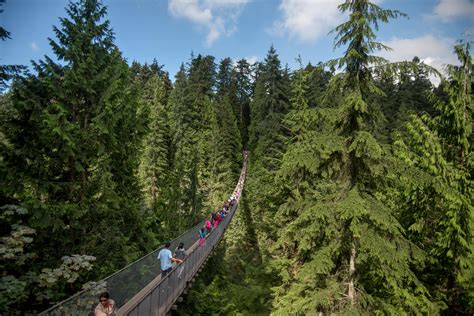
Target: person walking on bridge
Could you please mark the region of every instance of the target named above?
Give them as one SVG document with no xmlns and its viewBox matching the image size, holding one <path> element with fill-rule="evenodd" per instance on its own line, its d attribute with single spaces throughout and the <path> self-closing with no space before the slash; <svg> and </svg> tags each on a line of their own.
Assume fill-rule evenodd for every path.
<svg viewBox="0 0 474 316">
<path fill-rule="evenodd" d="M 183 262 L 186 257 L 186 251 L 184 247 L 184 243 L 182 242 L 181 241 L 179 245 L 175 251 L 175 258 L 180 260 Z M 179 267 L 178 270 L 178 278 L 181 278 L 181 276 L 184 270 L 184 263 L 182 263 Z"/>
<path fill-rule="evenodd" d="M 171 246 L 170 242 L 165 243 L 165 248 L 161 249 L 161 250 L 158 255 L 157 259 L 161 260 L 160 261 L 161 273 L 162 278 L 164 278 L 172 269 L 172 262 L 182 263 L 183 261 L 180 259 L 173 257 L 171 252 L 169 249 L 170 245 Z"/>
<path fill-rule="evenodd" d="M 212 224 L 210 219 L 206 219 L 205 225 L 207 230 L 207 234 L 210 234 L 212 229 Z M 212 215 L 211 213 L 211 217 L 212 219 Z"/>
</svg>

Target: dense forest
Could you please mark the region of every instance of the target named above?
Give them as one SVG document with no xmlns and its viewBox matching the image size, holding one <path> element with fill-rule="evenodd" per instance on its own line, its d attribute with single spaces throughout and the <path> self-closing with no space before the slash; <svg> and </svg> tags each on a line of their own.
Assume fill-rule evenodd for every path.
<svg viewBox="0 0 474 316">
<path fill-rule="evenodd" d="M 143 64 L 126 60 L 114 42 L 114 33 L 107 19 L 107 8 L 98 0 L 71 1 L 49 41 L 55 55 L 33 62 L 30 71 L 23 65 L 0 65 L 0 183 L 1 253 L 0 314 L 34 314 L 80 290 L 83 284 L 104 278 L 196 224 L 228 197 L 239 176 L 243 149 L 250 150 L 247 179 L 239 209 L 223 241 L 177 312 L 181 315 L 468 315 L 474 314 L 474 227 L 473 86 L 472 42 L 462 39 L 452 48 L 460 62 L 441 71 L 427 66 L 415 55 L 411 61 L 391 63 L 375 54 L 389 48 L 377 41 L 378 25 L 406 15 L 400 11 L 384 9 L 368 0 L 347 0 L 338 7 L 348 19 L 333 30 L 335 48 L 343 48 L 342 56 L 315 64 L 300 65 L 296 71 L 283 66 L 275 47 L 270 47 L 264 60 L 250 65 L 248 61 L 191 54 L 172 80 L 157 60 Z M 1 27 L 1 40 L 8 40 L 10 33 Z M 435 87 L 429 77 L 438 76 L 442 82 Z"/>
</svg>

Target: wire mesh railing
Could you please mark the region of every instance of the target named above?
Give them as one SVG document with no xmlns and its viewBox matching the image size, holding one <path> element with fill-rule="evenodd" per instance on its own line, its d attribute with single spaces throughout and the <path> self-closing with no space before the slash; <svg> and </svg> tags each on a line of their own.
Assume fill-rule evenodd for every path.
<svg viewBox="0 0 474 316">
<path fill-rule="evenodd" d="M 116 307 L 122 315 L 161 315 L 165 309 L 167 312 L 176 298 L 174 294 L 181 292 L 189 281 L 196 273 L 203 262 L 221 238 L 237 207 L 237 202 L 221 223 L 207 236 L 204 244 L 199 246 L 197 242 L 200 229 L 204 226 L 205 219 L 172 241 L 170 249 L 176 249 L 179 243 L 183 242 L 188 254 L 183 264 L 175 268 L 162 281 L 160 277 L 160 262 L 157 258 L 159 252 L 163 247 L 163 245 L 153 251 L 110 276 L 98 282 L 90 283 L 89 287 L 39 314 L 41 316 L 55 316 L 59 315 L 82 316 L 94 315 L 94 309 L 97 304 L 99 293 L 107 291 L 115 302 Z M 246 172 L 246 159 L 244 159 L 242 171 L 237 185 L 233 192 L 232 197 L 239 198 Z M 151 284 L 157 286 L 147 291 Z M 137 301 L 135 306 L 131 306 L 132 301 Z M 143 300 L 138 296 L 142 292 Z M 138 312 L 145 309 L 149 312 Z"/>
<path fill-rule="evenodd" d="M 80 316 L 85 315 L 93 315 L 100 293 L 107 291 L 114 300 L 116 307 L 120 307 L 133 297 L 139 291 L 153 280 L 160 271 L 160 263 L 157 256 L 163 245 L 110 276 L 98 282 L 93 283 L 86 289 L 65 300 L 38 315 L 47 315 L 51 316 L 62 315 Z M 194 243 L 199 230 L 204 224 L 204 219 L 201 222 L 178 237 L 170 242 L 172 249 L 176 248 L 180 242 L 184 243 L 185 247 L 191 247 Z"/>
<path fill-rule="evenodd" d="M 146 288 L 133 299 L 128 302 L 117 311 L 117 316 L 127 315 L 131 316 L 148 315 L 164 315 L 169 311 L 176 300 L 196 274 L 219 241 L 222 237 L 237 208 L 237 203 L 227 215 L 221 223 L 215 228 L 211 232 L 206 238 L 203 244 L 196 243 L 188 250 L 188 254 L 183 263 L 174 266 L 173 270 L 162 279 L 161 276 L 157 276 L 157 280 L 156 284 Z"/>
</svg>

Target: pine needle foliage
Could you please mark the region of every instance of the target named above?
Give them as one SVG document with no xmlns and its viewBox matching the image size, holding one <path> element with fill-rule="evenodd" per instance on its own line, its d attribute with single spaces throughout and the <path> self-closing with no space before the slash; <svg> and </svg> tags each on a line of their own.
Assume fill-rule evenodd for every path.
<svg viewBox="0 0 474 316">
<path fill-rule="evenodd" d="M 234 71 L 234 79 L 236 83 L 236 94 L 237 100 L 236 115 L 239 128 L 241 133 L 241 137 L 243 148 L 247 148 L 247 146 L 249 135 L 248 129 L 250 124 L 250 104 L 253 90 L 253 85 L 251 79 L 252 74 L 252 70 L 251 66 L 246 59 L 242 59 L 238 61 Z"/>
<path fill-rule="evenodd" d="M 462 314 L 472 312 L 474 307 L 472 294 L 473 266 L 473 238 L 472 234 L 474 210 L 473 206 L 472 149 L 471 151 L 473 114 L 472 99 L 472 59 L 469 42 L 464 42 L 454 47 L 461 66 L 448 66 L 449 78 L 441 86 L 447 98 L 443 100 L 432 93 L 431 98 L 438 113 L 435 117 L 413 115 L 407 124 L 404 136 L 399 134 L 396 142 L 397 156 L 405 162 L 412 169 L 412 173 L 403 175 L 404 188 L 400 192 L 403 203 L 400 210 L 404 224 L 407 228 L 413 241 L 430 253 L 430 260 L 425 269 L 419 272 L 429 287 L 434 296 L 447 310 Z"/>
<path fill-rule="evenodd" d="M 344 72 L 333 77 L 329 84 L 321 106 L 310 109 L 305 98 L 308 74 L 302 69 L 296 72 L 292 87 L 292 109 L 284 120 L 292 134 L 287 149 L 283 156 L 276 180 L 286 196 L 286 201 L 280 205 L 276 218 L 279 227 L 278 240 L 274 248 L 274 269 L 280 274 L 281 285 L 275 287 L 274 314 L 307 314 L 320 313 L 353 315 L 371 313 L 380 313 L 396 315 L 435 313 L 436 307 L 430 302 L 428 291 L 411 270 L 411 265 L 419 262 L 424 256 L 423 252 L 406 238 L 404 230 L 397 219 L 386 194 L 389 184 L 384 175 L 393 173 L 387 146 L 380 143 L 374 135 L 377 125 L 378 110 L 369 101 L 370 96 L 383 94 L 374 81 L 370 66 L 384 61 L 370 53 L 387 47 L 375 41 L 374 28 L 378 29 L 378 23 L 403 15 L 399 11 L 384 10 L 368 1 L 346 1 L 339 7 L 342 12 L 349 11 L 349 20 L 336 28 L 336 47 L 348 44 L 344 56 L 327 64 L 345 68 Z M 340 101 L 334 105 L 329 103 L 334 100 Z"/>
<path fill-rule="evenodd" d="M 137 94 L 132 84 L 128 67 L 114 43 L 114 36 L 105 17 L 106 9 L 98 0 L 84 0 L 70 3 L 67 8 L 68 18 L 60 18 L 60 27 L 53 27 L 56 38 L 48 40 L 59 62 L 48 57 L 34 64 L 35 73 L 17 79 L 12 86 L 10 116 L 3 127 L 5 135 L 12 149 L 7 167 L 8 172 L 21 179 L 21 186 L 16 185 L 14 197 L 20 205 L 29 211 L 24 223 L 37 231 L 32 245 L 37 251 L 37 255 L 30 263 L 37 271 L 59 265 L 62 256 L 76 253 L 94 255 L 99 263 L 89 277 L 99 278 L 104 276 L 136 258 L 149 246 L 150 240 L 139 213 L 140 192 L 136 176 L 139 147 L 144 132 L 143 125 L 137 113 Z M 47 298 L 53 301 L 58 300 L 81 287 L 76 284 L 63 283 Z M 26 295 L 31 301 L 31 309 L 38 307 L 46 297 L 38 296 L 35 300 L 36 286 L 30 286 Z"/>
<path fill-rule="evenodd" d="M 249 166 L 249 178 L 248 185 L 253 212 L 261 218 L 260 229 L 269 241 L 273 240 L 273 215 L 280 202 L 280 191 L 274 184 L 275 173 L 278 168 L 279 160 L 285 150 L 286 131 L 282 122 L 284 116 L 289 109 L 289 89 L 288 82 L 285 78 L 285 72 L 281 69 L 280 60 L 273 45 L 269 50 L 263 64 L 259 65 L 253 98 L 250 105 L 251 111 L 251 123 L 249 129 L 249 147 L 252 151 Z M 261 247 L 266 249 L 269 247 Z"/>
<path fill-rule="evenodd" d="M 172 237 L 167 234 L 168 230 L 163 228 L 170 226 L 173 218 L 169 208 L 169 201 L 171 192 L 169 184 L 172 180 L 171 143 L 171 139 L 169 121 L 169 115 L 166 108 L 166 89 L 165 82 L 158 75 L 154 75 L 143 83 L 143 90 L 140 97 L 140 103 L 141 115 L 146 118 L 147 133 L 143 139 L 138 172 L 142 193 L 144 208 L 144 217 L 149 228 L 155 232 L 156 237 L 160 240 L 166 240 Z"/>
</svg>

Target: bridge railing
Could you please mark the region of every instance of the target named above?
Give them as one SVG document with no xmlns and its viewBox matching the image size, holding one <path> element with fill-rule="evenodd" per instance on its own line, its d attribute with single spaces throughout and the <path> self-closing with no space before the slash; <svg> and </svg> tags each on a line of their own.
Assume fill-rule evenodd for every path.
<svg viewBox="0 0 474 316">
<path fill-rule="evenodd" d="M 202 266 L 204 262 L 222 237 L 238 206 L 236 204 L 232 209 L 218 226 L 212 230 L 202 245 L 197 242 L 187 251 L 187 256 L 182 264 L 175 265 L 172 271 L 162 279 L 160 275 L 152 282 L 118 310 L 117 316 L 127 315 L 131 316 L 148 315 L 164 315 L 169 311 L 176 300 L 181 294 Z"/>
<path fill-rule="evenodd" d="M 38 315 L 64 315 L 79 316 L 93 314 L 94 309 L 97 304 L 100 293 L 107 291 L 114 300 L 117 307 L 122 306 L 144 287 L 152 281 L 160 271 L 160 263 L 157 256 L 163 245 L 108 277 L 98 282 L 91 283 L 88 288 L 61 302 Z M 175 249 L 182 241 L 186 248 L 191 247 L 197 239 L 199 229 L 204 225 L 204 219 L 201 222 L 181 235 L 177 238 L 171 241 L 171 249 Z"/>
</svg>

